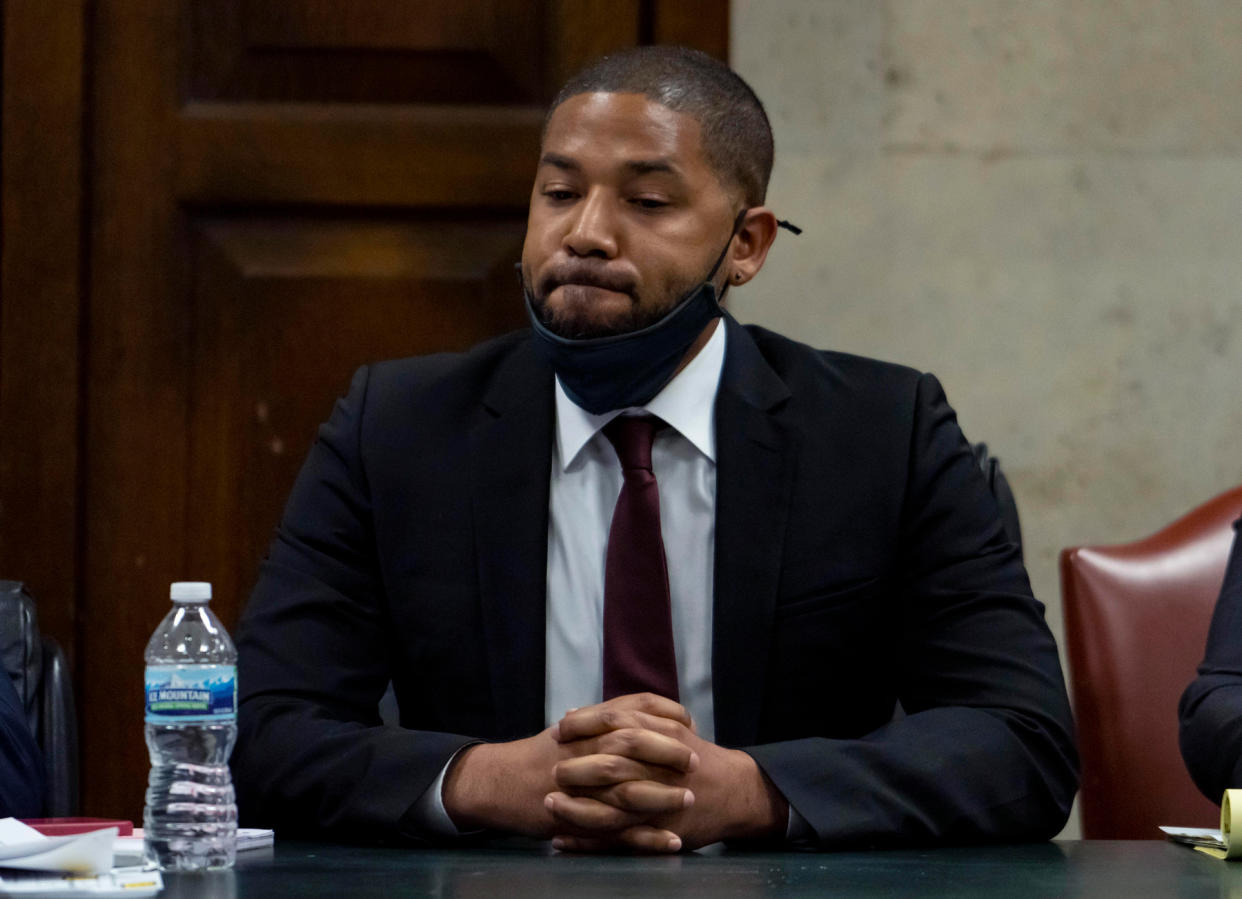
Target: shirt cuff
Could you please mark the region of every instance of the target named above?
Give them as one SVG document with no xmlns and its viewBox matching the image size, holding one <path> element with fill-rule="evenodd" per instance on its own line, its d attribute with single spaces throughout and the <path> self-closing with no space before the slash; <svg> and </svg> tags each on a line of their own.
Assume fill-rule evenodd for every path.
<svg viewBox="0 0 1242 899">
<path fill-rule="evenodd" d="M 476 744 L 471 744 L 455 752 L 432 783 L 411 807 L 408 814 L 410 823 L 427 835 L 448 839 L 478 834 L 480 830 L 465 831 L 459 830 L 450 817 L 444 805 L 443 796 L 443 786 L 448 772 L 462 751 Z"/>
<path fill-rule="evenodd" d="M 789 804 L 788 820 L 786 834 L 786 840 L 791 843 L 809 843 L 815 840 L 816 834 L 813 828 L 801 814 L 797 812 L 793 805 Z"/>
</svg>

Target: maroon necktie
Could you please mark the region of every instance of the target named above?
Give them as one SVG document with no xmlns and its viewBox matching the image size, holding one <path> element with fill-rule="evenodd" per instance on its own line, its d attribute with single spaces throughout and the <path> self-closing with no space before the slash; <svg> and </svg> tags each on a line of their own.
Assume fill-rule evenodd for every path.
<svg viewBox="0 0 1242 899">
<path fill-rule="evenodd" d="M 668 576 L 660 523 L 658 486 L 650 463 L 654 435 L 664 424 L 653 416 L 618 416 L 606 425 L 603 432 L 615 448 L 622 467 L 624 480 L 612 519 L 607 548 L 605 579 L 603 673 L 603 699 L 638 692 L 652 692 L 677 700 L 678 692 Z"/>
</svg>

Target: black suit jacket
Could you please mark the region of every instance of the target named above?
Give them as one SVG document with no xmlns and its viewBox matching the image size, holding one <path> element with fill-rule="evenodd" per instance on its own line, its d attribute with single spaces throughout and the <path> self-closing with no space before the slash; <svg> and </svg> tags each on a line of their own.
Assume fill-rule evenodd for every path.
<svg viewBox="0 0 1242 899">
<path fill-rule="evenodd" d="M 0 668 L 0 817 L 38 817 L 43 811 L 45 781 L 44 758 L 28 726 L 25 709 L 8 672 Z"/>
<path fill-rule="evenodd" d="M 1077 782 L 1071 719 L 1054 642 L 973 456 L 935 378 L 902 367 L 820 350 L 727 319 L 728 345 L 717 402 L 717 500 L 713 656 L 716 740 L 747 749 L 826 845 L 1047 838 L 1063 826 Z M 371 839 L 413 835 L 406 813 L 457 749 L 471 741 L 528 737 L 543 727 L 547 503 L 554 423 L 553 376 L 522 331 L 458 354 L 402 360 L 360 369 L 305 462 L 240 629 L 240 733 L 234 766 L 244 820 L 281 829 Z M 381 728 L 375 705 L 391 676 L 399 699 L 402 728 Z M 906 715 L 892 722 L 898 700 Z"/>
<path fill-rule="evenodd" d="M 1242 786 L 1242 535 L 1242 519 L 1233 525 L 1236 532 L 1220 595 L 1215 607 L 1206 645 L 1205 657 L 1198 669 L 1198 675 L 1185 690 L 1179 704 L 1180 748 L 1191 777 L 1207 798 L 1219 804 L 1226 789 Z"/>
</svg>

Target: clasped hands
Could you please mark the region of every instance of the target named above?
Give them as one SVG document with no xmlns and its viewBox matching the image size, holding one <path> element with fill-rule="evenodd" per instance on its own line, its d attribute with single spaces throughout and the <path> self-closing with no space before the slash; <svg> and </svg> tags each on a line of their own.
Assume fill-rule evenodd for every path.
<svg viewBox="0 0 1242 899">
<path fill-rule="evenodd" d="M 532 737 L 507 743 L 475 745 L 462 751 L 447 775 L 444 788 L 445 808 L 459 829 L 494 829 L 552 839 L 556 849 L 586 852 L 625 850 L 672 852 L 699 847 L 723 839 L 761 838 L 785 832 L 788 805 L 747 753 L 723 748 L 699 737 L 687 711 L 677 702 L 651 694 L 634 694 L 569 712 L 557 724 Z"/>
</svg>

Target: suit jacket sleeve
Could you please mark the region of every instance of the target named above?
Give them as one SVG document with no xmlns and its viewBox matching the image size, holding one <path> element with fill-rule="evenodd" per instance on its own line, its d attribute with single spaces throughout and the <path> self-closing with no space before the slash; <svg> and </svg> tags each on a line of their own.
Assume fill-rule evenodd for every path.
<svg viewBox="0 0 1242 899">
<path fill-rule="evenodd" d="M 0 669 L 0 816 L 36 817 L 42 813 L 45 778 L 43 756 L 30 731 L 22 704 L 9 674 Z"/>
<path fill-rule="evenodd" d="M 1179 709 L 1181 751 L 1190 774 L 1204 795 L 1219 804 L 1226 788 L 1242 786 L 1242 537 L 1236 534 L 1223 585 L 1210 626 L 1204 659 L 1198 670 L 1198 676 L 1188 687 L 1181 698 Z M 1241 520 L 1235 523 L 1235 531 L 1242 529 Z"/>
<path fill-rule="evenodd" d="M 238 742 L 232 763 L 243 823 L 354 840 L 384 840 L 400 835 L 420 837 L 407 813 L 457 750 L 474 740 L 466 736 L 382 726 L 376 707 L 391 675 L 386 651 L 392 626 L 384 600 L 372 522 L 369 486 L 360 451 L 360 431 L 367 400 L 369 373 L 364 367 L 355 375 L 348 394 L 339 401 L 303 466 L 238 631 L 240 708 Z"/>
<path fill-rule="evenodd" d="M 898 607 L 888 616 L 890 660 L 904 716 L 856 739 L 809 737 L 747 748 L 770 779 L 812 827 L 820 846 L 878 845 L 1047 839 L 1064 826 L 1077 785 L 1077 760 L 1070 712 L 1055 643 L 1043 619 L 1043 606 L 1033 598 L 1017 548 L 1003 537 L 998 510 L 938 382 L 928 374 L 918 377 L 896 552 Z"/>
</svg>

